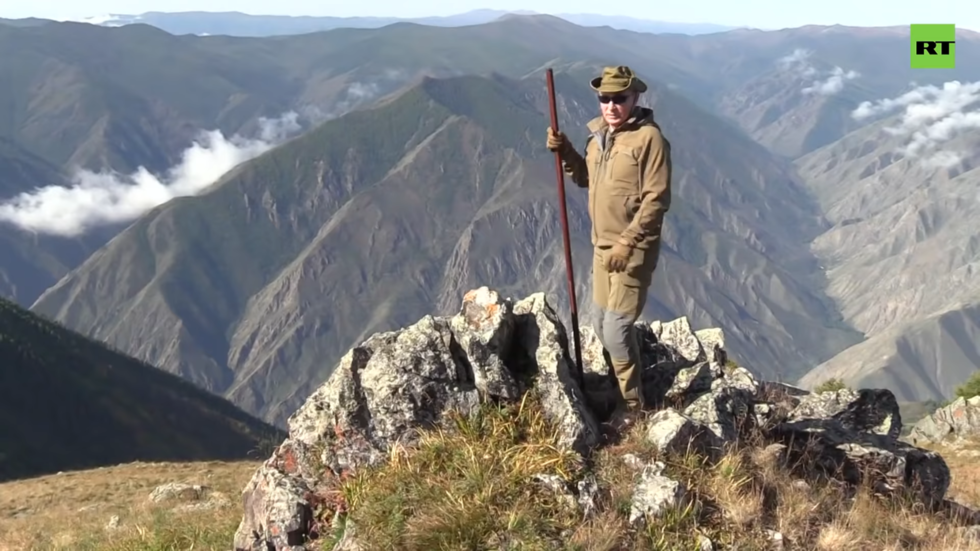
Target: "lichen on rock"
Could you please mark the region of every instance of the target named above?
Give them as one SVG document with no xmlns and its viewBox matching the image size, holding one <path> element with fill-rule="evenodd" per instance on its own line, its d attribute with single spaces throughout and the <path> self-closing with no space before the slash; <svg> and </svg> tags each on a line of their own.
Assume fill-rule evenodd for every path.
<svg viewBox="0 0 980 551">
<path fill-rule="evenodd" d="M 347 353 L 327 382 L 315 391 L 289 421 L 289 437 L 257 472 L 244 491 L 245 515 L 235 537 L 235 549 L 288 549 L 306 540 L 313 529 L 315 497 L 329 494 L 331 484 L 361 467 L 378 464 L 396 446 L 410 445 L 421 431 L 438 426 L 447 412 L 473 413 L 484 401 L 515 401 L 533 384 L 546 416 L 560 428 L 559 443 L 586 455 L 599 441 L 599 428 L 572 371 L 564 329 L 540 292 L 515 303 L 484 287 L 466 294 L 458 314 L 450 318 L 427 316 L 405 329 L 376 334 Z"/>
<path fill-rule="evenodd" d="M 487 403 L 514 403 L 533 392 L 544 416 L 555 429 L 555 445 L 587 460 L 608 441 L 600 426 L 614 407 L 618 392 L 602 348 L 590 327 L 581 327 L 583 378 L 580 385 L 565 329 L 542 292 L 515 301 L 485 287 L 466 293 L 458 313 L 449 317 L 426 316 L 406 328 L 376 334 L 350 349 L 330 376 L 289 419 L 289 436 L 257 470 L 243 493 L 244 514 L 235 538 L 236 551 L 297 550 L 323 533 L 324 525 L 341 522 L 347 506 L 338 488 L 362 469 L 381 465 L 400 450 L 412 447 L 424 432 L 443 427 L 451 414 L 472 415 Z M 685 317 L 665 322 L 636 323 L 641 347 L 643 391 L 652 411 L 641 430 L 656 455 L 667 456 L 694 452 L 715 461 L 737 443 L 754 437 L 762 448 L 775 450 L 800 480 L 831 479 L 854 486 L 870 485 L 883 495 L 901 495 L 933 509 L 943 508 L 951 474 L 941 456 L 898 440 L 902 420 L 893 393 L 884 389 L 867 389 L 816 394 L 788 385 L 757 380 L 748 368 L 730 365 L 720 328 L 693 330 Z M 684 504 L 689 492 L 652 457 L 631 456 L 638 467 L 628 522 L 638 526 L 667 509 Z M 559 502 L 576 509 L 583 520 L 595 516 L 603 482 L 589 473 L 577 481 L 537 472 L 526 483 L 549 488 Z M 371 548 L 353 525 L 348 525 L 336 549 Z M 495 534 L 498 544 L 507 540 L 507 534 Z"/>
</svg>

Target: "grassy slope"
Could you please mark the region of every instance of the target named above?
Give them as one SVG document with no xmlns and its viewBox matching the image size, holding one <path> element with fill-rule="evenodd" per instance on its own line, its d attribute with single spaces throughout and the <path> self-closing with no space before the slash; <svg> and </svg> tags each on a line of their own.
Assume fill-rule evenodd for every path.
<svg viewBox="0 0 980 551">
<path fill-rule="evenodd" d="M 0 551 L 153 551 L 196 550 L 227 551 L 241 515 L 237 497 L 258 465 L 258 461 L 210 462 L 137 462 L 103 468 L 57 474 L 0 483 Z M 154 503 L 147 498 L 157 486 L 178 483 L 207 486 L 210 490 L 205 500 L 227 498 L 226 506 L 186 512 L 179 510 L 180 505 L 201 506 L 200 500 Z M 120 520 L 117 530 L 105 530 L 106 523 L 114 516 Z"/>
<path fill-rule="evenodd" d="M 132 359 L 41 318 L 5 300 L 0 300 L 0 419 L 2 450 L 0 457 L 0 479 L 141 460 L 239 459 L 280 434 L 218 397 L 207 394 L 179 378 Z"/>
</svg>

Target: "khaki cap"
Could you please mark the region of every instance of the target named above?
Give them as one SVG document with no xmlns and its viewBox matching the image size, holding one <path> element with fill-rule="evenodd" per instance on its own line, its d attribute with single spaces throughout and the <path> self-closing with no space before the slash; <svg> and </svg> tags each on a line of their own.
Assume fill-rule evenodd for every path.
<svg viewBox="0 0 980 551">
<path fill-rule="evenodd" d="M 647 85 L 640 79 L 636 75 L 630 67 L 626 66 L 610 66 L 604 68 L 601 76 L 592 79 L 590 83 L 591 87 L 596 91 L 602 94 L 614 94 L 624 92 L 628 90 L 633 90 L 639 93 L 644 93 L 647 89 Z"/>
</svg>

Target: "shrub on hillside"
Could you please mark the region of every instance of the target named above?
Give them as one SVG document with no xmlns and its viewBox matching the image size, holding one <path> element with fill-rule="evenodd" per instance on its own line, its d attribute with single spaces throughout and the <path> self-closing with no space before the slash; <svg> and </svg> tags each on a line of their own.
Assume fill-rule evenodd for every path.
<svg viewBox="0 0 980 551">
<path fill-rule="evenodd" d="M 955 389 L 955 396 L 967 399 L 980 395 L 980 371 L 977 371 L 961 385 Z"/>
<path fill-rule="evenodd" d="M 831 378 L 818 385 L 814 390 L 815 393 L 829 392 L 833 392 L 845 389 L 849 388 L 848 387 L 841 378 L 835 378 Z"/>
</svg>

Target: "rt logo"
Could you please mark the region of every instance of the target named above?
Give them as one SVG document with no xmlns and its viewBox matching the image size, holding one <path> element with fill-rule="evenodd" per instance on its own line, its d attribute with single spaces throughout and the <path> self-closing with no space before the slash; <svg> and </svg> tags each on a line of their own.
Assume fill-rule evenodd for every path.
<svg viewBox="0 0 980 551">
<path fill-rule="evenodd" d="M 911 61 L 910 68 L 915 69 L 955 69 L 955 24 L 910 24 Z"/>
</svg>

